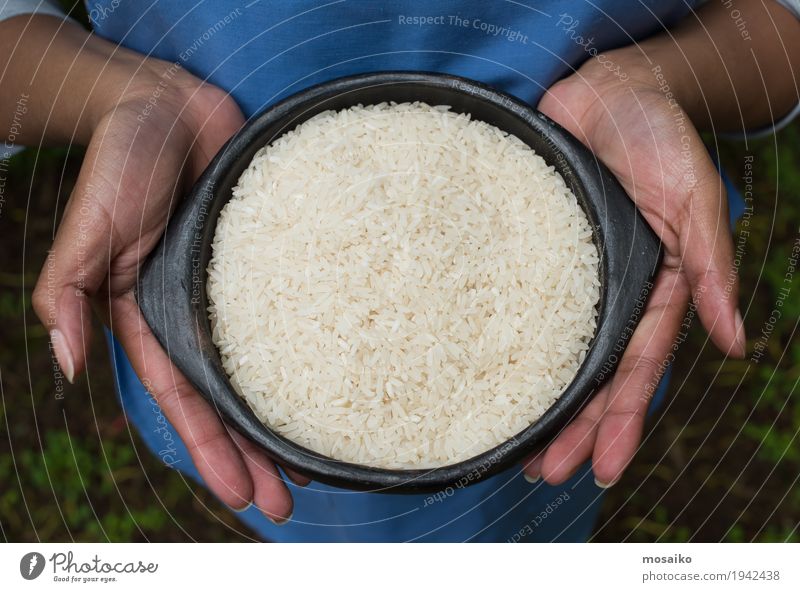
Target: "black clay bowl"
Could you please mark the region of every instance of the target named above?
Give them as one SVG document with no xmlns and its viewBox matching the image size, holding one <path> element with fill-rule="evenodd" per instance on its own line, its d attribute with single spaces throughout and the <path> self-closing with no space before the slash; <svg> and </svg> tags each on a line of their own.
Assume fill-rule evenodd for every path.
<svg viewBox="0 0 800 592">
<path fill-rule="evenodd" d="M 262 447 L 274 460 L 313 479 L 351 489 L 390 492 L 419 492 L 478 482 L 510 466 L 547 444 L 574 416 L 613 371 L 642 310 L 650 282 L 660 260 L 660 244 L 617 181 L 581 143 L 555 123 L 522 102 L 476 82 L 443 74 L 404 72 L 381 72 L 339 79 L 303 91 L 279 103 L 254 118 L 221 149 L 170 220 L 163 239 L 143 267 L 138 288 L 138 301 L 146 320 L 173 362 L 216 409 L 228 424 Z M 597 329 L 586 357 L 576 377 L 550 409 L 540 419 L 506 443 L 463 462 L 433 469 L 411 470 L 387 470 L 336 461 L 295 444 L 263 425 L 231 386 L 212 340 L 207 311 L 206 274 L 217 215 L 231 196 L 232 189 L 258 149 L 322 111 L 343 109 L 358 104 L 372 104 L 385 101 L 443 104 L 516 135 L 558 170 L 588 215 L 601 258 L 601 295 Z"/>
</svg>

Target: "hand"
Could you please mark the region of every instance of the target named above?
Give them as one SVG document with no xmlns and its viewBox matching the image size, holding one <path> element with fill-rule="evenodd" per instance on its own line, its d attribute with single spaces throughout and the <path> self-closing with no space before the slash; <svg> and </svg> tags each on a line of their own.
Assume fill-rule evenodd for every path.
<svg viewBox="0 0 800 592">
<path fill-rule="evenodd" d="M 96 121 L 77 183 L 68 203 L 49 256 L 34 293 L 32 302 L 40 319 L 51 329 L 52 344 L 62 370 L 70 382 L 84 369 L 91 328 L 90 307 L 100 311 L 125 350 L 133 366 L 183 440 L 208 487 L 228 506 L 241 510 L 253 502 L 270 518 L 280 523 L 292 514 L 292 499 L 274 464 L 249 441 L 226 428 L 210 405 L 192 387 L 168 359 L 142 317 L 132 292 L 141 263 L 155 246 L 174 207 L 220 147 L 243 124 L 243 115 L 228 94 L 163 61 L 144 60 L 127 81 L 127 88 L 105 102 L 94 96 L 92 106 L 101 105 L 103 110 L 90 120 Z M 308 482 L 295 474 L 297 481 Z"/>
<path fill-rule="evenodd" d="M 661 90 L 649 67 L 639 66 L 635 59 L 621 64 L 622 78 L 593 59 L 571 76 L 553 86 L 539 103 L 539 109 L 574 134 L 610 168 L 664 244 L 664 258 L 642 317 L 612 379 L 606 383 L 574 421 L 543 452 L 526 461 L 525 473 L 532 478 L 542 477 L 551 484 L 563 483 L 590 457 L 597 484 L 605 488 L 617 482 L 640 445 L 646 410 L 665 367 L 691 296 L 703 325 L 716 346 L 726 355 L 745 356 L 745 339 L 737 303 L 738 283 L 732 264 L 733 251 L 724 186 L 699 136 L 686 113 Z"/>
</svg>

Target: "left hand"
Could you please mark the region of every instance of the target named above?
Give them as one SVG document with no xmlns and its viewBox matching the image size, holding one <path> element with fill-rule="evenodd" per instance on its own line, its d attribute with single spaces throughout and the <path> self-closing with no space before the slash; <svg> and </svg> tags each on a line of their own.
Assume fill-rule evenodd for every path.
<svg viewBox="0 0 800 592">
<path fill-rule="evenodd" d="M 703 325 L 713 342 L 725 354 L 743 358 L 745 351 L 745 338 L 737 306 L 738 282 L 733 266 L 733 245 L 729 227 L 727 201 L 723 183 L 699 135 L 682 108 L 661 90 L 651 69 L 634 61 L 621 63 L 622 77 L 592 58 L 574 74 L 551 87 L 537 107 L 576 136 L 596 154 L 615 175 L 664 245 L 664 259 L 640 322 L 629 343 L 616 372 L 568 427 L 542 452 L 526 461 L 525 473 L 531 478 L 542 476 L 549 484 L 558 485 L 573 475 L 584 461 L 591 458 L 596 484 L 605 488 L 617 482 L 633 457 L 641 441 L 646 411 L 670 356 L 691 296 Z"/>
</svg>

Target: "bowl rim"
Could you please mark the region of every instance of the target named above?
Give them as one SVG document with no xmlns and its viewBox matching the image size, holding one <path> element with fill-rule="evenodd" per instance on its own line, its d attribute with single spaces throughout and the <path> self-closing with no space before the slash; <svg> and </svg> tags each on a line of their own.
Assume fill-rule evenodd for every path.
<svg viewBox="0 0 800 592">
<path fill-rule="evenodd" d="M 449 74 L 411 71 L 391 71 L 360 74 L 328 81 L 297 92 L 253 117 L 221 148 L 170 219 L 163 237 L 141 269 L 135 294 L 146 321 L 172 361 L 229 425 L 263 448 L 273 460 L 311 478 L 338 487 L 375 492 L 414 493 L 470 485 L 489 478 L 545 446 L 572 419 L 613 372 L 642 312 L 661 258 L 661 244 L 615 178 L 597 158 L 570 133 L 526 103 L 482 83 Z M 230 198 L 231 178 L 248 165 L 254 152 L 338 100 L 360 96 L 371 89 L 438 92 L 462 98 L 516 122 L 530 139 L 539 137 L 547 154 L 536 151 L 563 176 L 589 218 L 600 257 L 601 291 L 596 331 L 576 376 L 541 417 L 507 441 L 461 462 L 428 469 L 385 469 L 341 461 L 316 453 L 287 439 L 261 422 L 232 386 L 211 340 L 205 291 L 210 244 L 214 234 L 216 214 Z"/>
</svg>

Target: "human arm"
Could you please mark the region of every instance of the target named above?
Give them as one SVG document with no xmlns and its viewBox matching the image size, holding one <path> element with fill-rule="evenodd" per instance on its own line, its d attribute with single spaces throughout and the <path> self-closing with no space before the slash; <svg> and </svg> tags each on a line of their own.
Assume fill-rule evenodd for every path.
<svg viewBox="0 0 800 592">
<path fill-rule="evenodd" d="M 243 508 L 253 501 L 267 516 L 279 521 L 291 516 L 292 500 L 274 464 L 254 445 L 225 427 L 211 406 L 204 401 L 171 363 L 143 320 L 132 294 L 139 266 L 157 242 L 174 205 L 220 147 L 243 124 L 243 116 L 233 100 L 223 91 L 200 80 L 176 65 L 146 57 L 107 42 L 76 25 L 51 16 L 25 14 L 1 21 L 0 29 L 0 129 L 15 129 L 15 142 L 22 145 L 77 143 L 87 146 L 84 162 L 33 296 L 34 309 L 49 330 L 55 354 L 65 375 L 71 380 L 84 369 L 93 310 L 99 312 L 123 347 L 137 372 L 180 435 L 209 488 L 231 508 Z M 15 108 L 22 96 L 26 99 L 24 114 Z"/>
<path fill-rule="evenodd" d="M 741 30 L 723 3 L 711 2 L 673 29 L 634 45 L 603 54 L 602 60 L 589 59 L 578 71 L 550 88 L 538 108 L 579 137 L 612 170 L 664 244 L 665 256 L 643 316 L 612 379 L 596 395 L 579 416 L 554 441 L 546 451 L 527 461 L 525 472 L 534 479 L 540 475 L 553 485 L 565 481 L 590 457 L 597 482 L 605 487 L 617 481 L 640 445 L 646 409 L 669 359 L 691 298 L 710 339 L 725 353 L 741 358 L 745 353 L 744 331 L 737 305 L 738 287 L 724 185 L 697 130 L 739 131 L 770 124 L 793 109 L 799 100 L 797 75 L 800 70 L 800 21 L 775 1 L 741 0 L 735 3 L 749 30 L 749 40 L 742 37 Z"/>
</svg>

